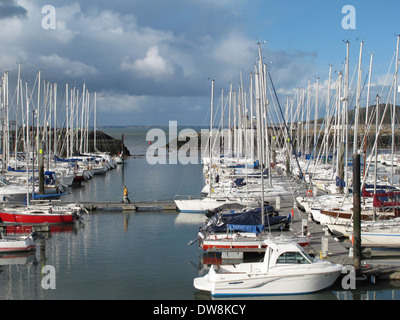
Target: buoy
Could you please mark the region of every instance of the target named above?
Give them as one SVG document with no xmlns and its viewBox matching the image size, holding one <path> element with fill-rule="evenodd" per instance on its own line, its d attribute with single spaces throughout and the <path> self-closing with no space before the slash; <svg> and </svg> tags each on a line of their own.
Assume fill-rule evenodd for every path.
<svg viewBox="0 0 400 320">
<path fill-rule="evenodd" d="M 307 193 L 307 197 L 312 197 L 313 195 L 313 194 L 312 190 L 308 190 Z"/>
</svg>

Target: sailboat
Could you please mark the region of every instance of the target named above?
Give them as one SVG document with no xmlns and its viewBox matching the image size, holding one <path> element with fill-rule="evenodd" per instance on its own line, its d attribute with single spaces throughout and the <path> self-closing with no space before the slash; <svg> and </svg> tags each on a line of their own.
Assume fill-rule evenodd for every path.
<svg viewBox="0 0 400 320">
<path fill-rule="evenodd" d="M 264 240 L 272 237 L 271 233 L 266 233 L 264 229 L 273 230 L 286 230 L 289 226 L 292 219 L 292 215 L 284 216 L 277 214 L 272 206 L 265 206 L 265 210 L 264 225 L 261 221 L 261 212 L 260 208 L 237 212 L 218 212 L 199 228 L 198 236 L 199 246 L 202 250 L 231 249 L 257 249 L 265 247 Z M 301 236 L 297 237 L 291 236 L 290 239 L 298 243 L 302 246 L 307 246 L 311 240 L 309 235 L 306 237 Z M 280 234 L 274 238 L 279 239 L 290 238 Z"/>
<path fill-rule="evenodd" d="M 0 253 L 21 252 L 30 251 L 35 249 L 35 245 L 34 240 L 32 234 L 26 235 L 4 235 L 1 231 L 0 234 Z"/>
<path fill-rule="evenodd" d="M 61 206 L 50 203 L 46 204 L 40 205 L 39 204 L 23 206 L 9 206 L 0 208 L 0 221 L 6 223 L 41 224 L 45 223 L 52 224 L 57 224 L 72 223 L 79 218 L 82 212 L 82 208 L 73 204 L 71 205 L 63 205 Z"/>
<path fill-rule="evenodd" d="M 266 214 L 272 206 L 266 204 L 265 200 L 275 200 L 275 198 L 290 194 L 290 200 L 294 200 L 291 190 L 287 187 L 279 186 L 281 191 L 275 191 L 279 189 L 272 182 L 271 171 L 266 175 L 266 171 L 270 170 L 270 166 L 269 155 L 270 149 L 267 142 L 263 143 L 269 139 L 260 138 L 257 145 L 259 156 L 258 165 L 250 169 L 257 174 L 257 179 L 253 174 L 250 180 L 247 173 L 241 176 L 247 183 L 242 187 L 243 195 L 250 197 L 257 197 L 260 202 L 259 207 L 240 211 L 236 211 L 229 214 L 230 218 L 225 221 L 221 221 L 221 216 L 218 214 L 211 218 L 209 222 L 199 230 L 198 236 L 199 246 L 204 250 L 233 249 L 256 249 L 264 248 L 264 243 L 265 239 L 273 237 L 270 232 L 272 230 L 283 230 L 290 222 L 293 217 L 291 213 L 286 216 Z M 255 76 L 256 90 L 257 126 L 259 137 L 265 137 L 264 128 L 267 124 L 263 115 L 266 114 L 265 106 L 261 99 L 266 97 L 265 88 L 265 68 L 259 66 L 260 74 L 256 73 Z M 289 239 L 303 246 L 309 245 L 310 240 L 310 235 L 297 236 L 278 234 L 275 239 Z M 260 65 L 262 60 L 260 52 Z M 265 160 L 268 165 L 264 166 Z M 269 195 L 273 192 L 273 196 Z"/>
</svg>

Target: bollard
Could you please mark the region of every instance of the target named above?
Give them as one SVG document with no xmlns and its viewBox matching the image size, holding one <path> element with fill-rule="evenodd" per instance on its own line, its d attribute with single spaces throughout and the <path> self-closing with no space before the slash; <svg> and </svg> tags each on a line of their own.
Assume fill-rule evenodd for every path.
<svg viewBox="0 0 400 320">
<path fill-rule="evenodd" d="M 276 209 L 279 210 L 281 206 L 280 205 L 280 198 L 278 195 L 276 198 Z"/>
<path fill-rule="evenodd" d="M 313 189 L 313 196 L 316 197 L 318 192 L 318 187 L 314 186 Z"/>
<path fill-rule="evenodd" d="M 327 237 L 322 237 L 321 240 L 321 252 L 322 258 L 326 258 L 328 255 L 328 242 L 329 238 Z"/>
<path fill-rule="evenodd" d="M 302 219 L 302 234 L 303 236 L 307 236 L 308 228 L 307 221 L 308 223 L 307 219 Z"/>
</svg>

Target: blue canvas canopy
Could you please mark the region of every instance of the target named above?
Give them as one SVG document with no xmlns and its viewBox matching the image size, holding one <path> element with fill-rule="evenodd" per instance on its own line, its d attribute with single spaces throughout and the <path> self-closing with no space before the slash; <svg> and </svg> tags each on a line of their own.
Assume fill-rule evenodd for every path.
<svg viewBox="0 0 400 320">
<path fill-rule="evenodd" d="M 262 232 L 265 228 L 265 226 L 263 225 L 244 225 L 228 224 L 227 226 L 228 230 L 233 231 L 240 231 L 254 233 L 258 233 Z"/>
<path fill-rule="evenodd" d="M 258 233 L 262 232 L 265 228 L 265 226 L 272 226 L 277 224 L 288 223 L 289 221 L 289 217 L 280 215 L 274 216 L 265 215 L 265 225 L 262 225 L 261 212 L 261 208 L 257 208 L 248 211 L 237 213 L 223 215 L 223 224 L 216 226 L 211 226 L 209 230 L 212 232 L 226 232 L 227 230 L 232 231 L 242 231 L 249 232 Z"/>
</svg>

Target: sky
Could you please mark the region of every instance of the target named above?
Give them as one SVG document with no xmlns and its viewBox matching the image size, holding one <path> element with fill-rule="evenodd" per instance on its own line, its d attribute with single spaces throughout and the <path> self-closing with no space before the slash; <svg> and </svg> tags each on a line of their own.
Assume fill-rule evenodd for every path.
<svg viewBox="0 0 400 320">
<path fill-rule="evenodd" d="M 346 57 L 346 41 L 350 41 L 350 67 L 351 73 L 357 64 L 361 41 L 363 44 L 362 68 L 364 76 L 368 71 L 371 51 L 374 55 L 372 82 L 377 92 L 384 82 L 396 49 L 397 36 L 400 32 L 400 2 L 393 0 L 374 1 L 368 0 L 284 0 L 280 1 L 258 0 L 92 0 L 79 1 L 58 0 L 0 0 L 0 69 L 9 72 L 9 85 L 11 104 L 15 104 L 15 92 L 19 63 L 21 67 L 21 76 L 33 92 L 37 75 L 39 69 L 43 80 L 58 84 L 60 111 L 65 105 L 63 101 L 65 84 L 82 89 L 84 82 L 91 95 L 96 92 L 97 126 L 122 125 L 168 125 L 168 121 L 177 121 L 178 125 L 200 126 L 209 124 L 211 79 L 215 79 L 215 95 L 222 89 L 227 93 L 231 84 L 236 88 L 240 80 L 240 72 L 246 84 L 258 58 L 258 42 L 282 102 L 288 95 L 293 95 L 297 88 L 306 88 L 309 81 L 314 85 L 319 77 L 322 98 L 331 64 L 334 79 L 343 68 Z M 341 10 L 347 5 L 352 5 L 355 10 L 354 28 L 345 29 L 342 24 L 350 12 Z M 45 8 L 54 7 L 54 16 Z"/>
</svg>

